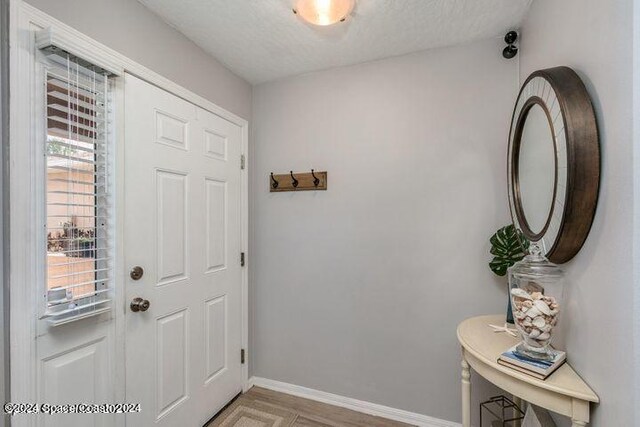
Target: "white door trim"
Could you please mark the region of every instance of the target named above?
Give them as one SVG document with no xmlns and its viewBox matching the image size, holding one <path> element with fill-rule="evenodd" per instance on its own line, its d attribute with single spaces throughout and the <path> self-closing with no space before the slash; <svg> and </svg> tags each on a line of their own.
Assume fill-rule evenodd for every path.
<svg viewBox="0 0 640 427">
<path fill-rule="evenodd" d="M 24 71 L 33 69 L 29 62 L 34 60 L 25 49 L 24 28 L 50 28 L 59 34 L 79 52 L 91 53 L 91 59 L 117 65 L 123 70 L 242 127 L 242 153 L 246 156 L 248 152 L 248 121 L 226 110 L 119 53 L 107 47 L 21 0 L 10 0 L 10 87 L 11 91 L 10 108 L 10 215 L 12 219 L 10 251 L 10 285 L 11 399 L 16 402 L 36 402 L 36 373 L 38 368 L 35 350 L 36 318 L 35 278 L 31 264 L 35 254 L 34 238 L 37 233 L 32 228 L 34 221 L 33 175 L 32 146 L 24 141 L 33 142 L 31 120 L 31 99 L 32 81 Z M 124 397 L 124 290 L 117 288 L 124 286 L 126 269 L 122 261 L 122 212 L 117 216 L 116 245 L 116 306 L 114 312 L 116 331 L 116 349 L 117 365 L 115 395 Z M 123 163 L 121 115 L 123 110 L 122 85 L 119 81 L 116 85 L 115 101 L 118 116 L 116 133 L 117 141 L 116 203 L 122 203 Z M 248 253 L 248 160 L 245 169 L 241 171 L 241 213 L 242 251 Z M 242 269 L 242 346 L 248 353 L 248 266 Z M 13 419 L 13 426 L 32 424 L 26 416 Z M 242 366 L 244 390 L 248 383 L 248 362 Z"/>
</svg>

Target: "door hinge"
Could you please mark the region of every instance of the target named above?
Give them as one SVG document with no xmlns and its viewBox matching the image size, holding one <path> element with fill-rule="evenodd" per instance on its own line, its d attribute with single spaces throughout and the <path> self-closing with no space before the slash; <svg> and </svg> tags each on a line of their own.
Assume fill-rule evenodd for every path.
<svg viewBox="0 0 640 427">
<path fill-rule="evenodd" d="M 246 159 L 245 155 L 243 153 L 241 156 L 241 170 L 244 170 L 245 169 Z"/>
<path fill-rule="evenodd" d="M 241 349 L 241 364 L 244 364 L 245 362 L 245 349 Z"/>
<path fill-rule="evenodd" d="M 245 253 L 243 252 L 241 252 L 240 259 L 240 264 L 243 268 L 245 265 Z"/>
</svg>

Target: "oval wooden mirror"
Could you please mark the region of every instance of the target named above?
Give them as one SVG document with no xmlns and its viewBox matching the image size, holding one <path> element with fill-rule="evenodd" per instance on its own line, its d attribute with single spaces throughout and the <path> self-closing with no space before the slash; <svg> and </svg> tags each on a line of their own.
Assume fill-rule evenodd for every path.
<svg viewBox="0 0 640 427">
<path fill-rule="evenodd" d="M 514 110 L 509 138 L 508 169 L 509 200 L 511 213 L 514 224 L 530 241 L 540 242 L 549 260 L 558 264 L 566 262 L 575 256 L 586 240 L 594 217 L 597 202 L 600 176 L 600 155 L 598 133 L 595 114 L 589 95 L 580 77 L 569 67 L 557 67 L 534 72 L 526 80 L 519 94 Z"/>
</svg>

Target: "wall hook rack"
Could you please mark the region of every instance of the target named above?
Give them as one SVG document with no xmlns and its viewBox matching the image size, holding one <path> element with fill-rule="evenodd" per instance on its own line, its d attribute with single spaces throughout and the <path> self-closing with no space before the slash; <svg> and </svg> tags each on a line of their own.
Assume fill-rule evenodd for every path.
<svg viewBox="0 0 640 427">
<path fill-rule="evenodd" d="M 319 172 L 312 169 L 311 172 L 301 173 L 291 171 L 287 174 L 274 174 L 272 171 L 269 178 L 270 184 L 270 192 L 302 191 L 327 190 L 327 171 Z"/>
</svg>

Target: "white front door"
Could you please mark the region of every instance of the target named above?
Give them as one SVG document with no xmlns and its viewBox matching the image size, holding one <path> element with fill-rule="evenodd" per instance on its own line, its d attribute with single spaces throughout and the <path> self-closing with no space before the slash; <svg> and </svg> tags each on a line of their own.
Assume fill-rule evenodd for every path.
<svg viewBox="0 0 640 427">
<path fill-rule="evenodd" d="M 125 75 L 125 97 L 124 258 L 127 269 L 139 267 L 144 271 L 139 280 L 126 276 L 126 398 L 128 403 L 140 403 L 142 413 L 127 416 L 128 426 L 201 426 L 242 389 L 241 348 L 241 178 L 240 163 L 242 132 L 240 127 L 135 77 Z M 148 310 L 133 311 L 129 305 L 136 297 L 149 302 Z"/>
</svg>

